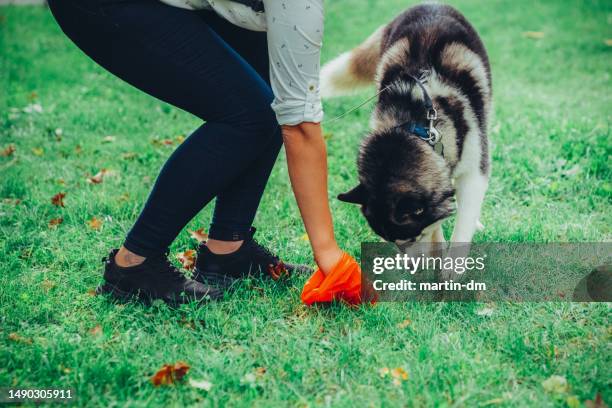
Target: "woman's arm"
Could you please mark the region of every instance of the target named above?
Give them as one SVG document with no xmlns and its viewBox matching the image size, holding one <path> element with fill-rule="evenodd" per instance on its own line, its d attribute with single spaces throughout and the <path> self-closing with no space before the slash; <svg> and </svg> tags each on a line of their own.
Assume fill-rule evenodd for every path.
<svg viewBox="0 0 612 408">
<path fill-rule="evenodd" d="M 323 115 L 319 89 L 320 51 L 322 46 L 324 22 L 323 0 L 294 0 L 290 1 L 264 0 L 267 27 L 270 64 L 271 83 L 275 98 L 272 106 L 282 127 L 290 178 L 295 196 L 313 249 L 315 259 L 322 272 L 328 274 L 343 255 L 335 240 L 331 215 L 329 207 L 327 186 L 327 164 L 326 149 L 320 125 Z"/>
<path fill-rule="evenodd" d="M 290 179 L 297 202 L 314 254 L 315 260 L 323 273 L 327 274 L 342 256 L 342 252 L 335 241 L 331 214 L 329 206 L 328 191 L 327 153 L 320 124 L 316 123 L 305 122 L 298 125 L 286 125 L 282 127 Z"/>
</svg>

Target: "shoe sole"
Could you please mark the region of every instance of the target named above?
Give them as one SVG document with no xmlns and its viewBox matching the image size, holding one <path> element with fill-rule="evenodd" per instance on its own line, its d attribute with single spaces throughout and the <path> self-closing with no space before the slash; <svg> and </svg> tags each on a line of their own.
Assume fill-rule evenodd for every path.
<svg viewBox="0 0 612 408">
<path fill-rule="evenodd" d="M 171 307 L 177 307 L 183 304 L 187 304 L 195 302 L 198 303 L 205 303 L 207 299 L 195 300 L 196 299 L 186 302 L 176 300 L 163 298 L 155 298 L 145 295 L 140 292 L 135 292 L 125 291 L 112 284 L 105 282 L 97 287 L 94 292 L 98 295 L 108 295 L 122 302 L 129 302 L 136 300 L 141 302 L 147 305 L 151 305 L 156 300 L 161 300 Z"/>
</svg>

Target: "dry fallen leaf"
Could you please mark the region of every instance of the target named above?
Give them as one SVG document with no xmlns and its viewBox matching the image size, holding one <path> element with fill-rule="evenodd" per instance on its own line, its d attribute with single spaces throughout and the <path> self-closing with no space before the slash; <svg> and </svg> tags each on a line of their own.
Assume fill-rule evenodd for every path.
<svg viewBox="0 0 612 408">
<path fill-rule="evenodd" d="M 40 157 L 44 155 L 44 152 L 43 148 L 39 147 L 34 147 L 36 148 L 32 148 L 32 153 L 36 156 Z"/>
<path fill-rule="evenodd" d="M 6 198 L 2 199 L 2 201 L 3 204 L 12 205 L 18 205 L 22 202 L 21 201 L 20 199 Z"/>
<path fill-rule="evenodd" d="M 204 390 L 208 392 L 209 391 L 210 391 L 213 385 L 211 382 L 204 380 L 194 380 L 190 378 L 189 380 L 189 384 L 190 386 L 195 388 Z"/>
<path fill-rule="evenodd" d="M 379 369 L 379 374 L 382 379 L 390 375 L 393 380 L 393 384 L 396 386 L 400 386 L 403 381 L 407 381 L 409 377 L 407 371 L 401 367 L 398 367 L 390 370 L 389 368 L 385 367 Z"/>
<path fill-rule="evenodd" d="M 204 232 L 204 228 L 200 228 L 200 229 L 193 231 L 189 231 L 191 238 L 195 239 L 198 243 L 206 242 L 208 238 L 208 234 Z"/>
<path fill-rule="evenodd" d="M 50 228 L 54 228 L 63 223 L 63 218 L 61 217 L 57 217 L 59 218 L 54 218 L 49 221 L 48 226 Z"/>
<path fill-rule="evenodd" d="M 612 39 L 608 39 L 604 40 L 604 43 L 608 46 L 612 46 Z"/>
<path fill-rule="evenodd" d="M 151 140 L 151 144 L 152 144 L 155 146 L 170 146 L 174 144 L 174 141 L 171 139 L 161 139 L 155 138 Z"/>
<path fill-rule="evenodd" d="M 103 182 L 103 180 L 104 176 L 108 174 L 108 170 L 104 168 L 102 168 L 99 172 L 94 175 L 94 176 L 87 178 L 87 182 L 91 183 L 92 184 L 99 184 Z"/>
<path fill-rule="evenodd" d="M 187 373 L 190 367 L 188 364 L 179 361 L 172 365 L 167 364 L 162 366 L 162 367 L 155 375 L 151 377 L 151 382 L 156 386 L 173 384 L 182 379 Z"/>
<path fill-rule="evenodd" d="M 258 377 L 262 377 L 267 371 L 268 370 L 264 367 L 259 367 L 255 368 L 255 375 Z"/>
<path fill-rule="evenodd" d="M 64 207 L 64 204 L 63 199 L 65 198 L 66 194 L 61 192 L 53 196 L 51 199 L 52 204 L 59 207 Z"/>
<path fill-rule="evenodd" d="M 103 332 L 101 325 L 97 325 L 95 326 L 89 330 L 90 335 L 94 336 L 98 336 L 102 334 Z"/>
<path fill-rule="evenodd" d="M 401 380 L 404 381 L 408 380 L 408 374 L 402 367 L 398 367 L 391 370 L 391 374 L 393 378 L 396 378 Z"/>
<path fill-rule="evenodd" d="M 91 289 L 88 289 L 86 293 L 90 296 L 97 296 L 97 293 L 95 289 L 93 288 L 89 288 Z"/>
<path fill-rule="evenodd" d="M 525 31 L 527 32 L 523 32 L 523 36 L 530 39 L 541 39 L 545 36 L 544 32 L 536 31 Z"/>
<path fill-rule="evenodd" d="M 585 408 L 608 408 L 608 405 L 604 402 L 602 397 L 599 391 L 596 395 L 594 400 L 586 400 L 585 403 Z"/>
<path fill-rule="evenodd" d="M 411 320 L 408 318 L 403 321 L 397 324 L 397 327 L 401 329 L 403 329 L 407 327 L 411 324 Z"/>
<path fill-rule="evenodd" d="M 15 342 L 27 344 L 32 344 L 32 339 L 21 337 L 18 333 L 14 332 L 13 332 L 9 334 L 8 339 Z"/>
<path fill-rule="evenodd" d="M 43 111 L 41 104 L 37 103 L 32 103 L 23 108 L 23 112 L 31 114 L 32 113 L 42 113 Z"/>
<path fill-rule="evenodd" d="M 116 137 L 111 135 L 106 135 L 108 136 L 103 137 L 102 141 L 104 142 L 102 143 L 112 143 L 116 141 Z"/>
<path fill-rule="evenodd" d="M 185 269 L 190 270 L 194 268 L 195 264 L 196 251 L 190 249 L 185 251 L 177 254 L 177 258 L 181 264 Z"/>
<path fill-rule="evenodd" d="M 180 144 L 185 140 L 185 136 L 183 135 L 179 135 L 175 138 L 178 144 Z"/>
<path fill-rule="evenodd" d="M 12 155 L 16 150 L 16 148 L 14 144 L 10 144 L 1 151 L 3 152 L 0 152 L 0 156 L 4 157 L 8 157 Z"/>
<path fill-rule="evenodd" d="M 476 312 L 477 315 L 480 316 L 489 317 L 493 315 L 494 314 L 494 310 L 492 308 L 484 307 Z"/>
<path fill-rule="evenodd" d="M 135 159 L 138 155 L 137 153 L 133 152 L 124 152 L 126 153 L 122 153 L 121 158 L 124 160 L 130 160 Z"/>
<path fill-rule="evenodd" d="M 41 285 L 45 291 L 49 291 L 51 289 L 56 286 L 55 282 L 46 279 L 42 281 Z"/>
<path fill-rule="evenodd" d="M 94 230 L 99 230 L 102 226 L 103 222 L 99 219 L 95 217 L 92 217 L 87 223 L 90 228 Z"/>
<path fill-rule="evenodd" d="M 268 265 L 268 272 L 272 278 L 272 279 L 276 281 L 283 277 L 287 277 L 289 276 L 289 272 L 282 260 L 275 265 L 271 265 L 273 264 Z"/>
<path fill-rule="evenodd" d="M 568 384 L 566 378 L 561 376 L 556 375 L 552 375 L 552 376 L 542 382 L 542 385 L 545 391 L 551 393 L 555 394 L 559 394 L 564 393 L 568 391 Z"/>
</svg>

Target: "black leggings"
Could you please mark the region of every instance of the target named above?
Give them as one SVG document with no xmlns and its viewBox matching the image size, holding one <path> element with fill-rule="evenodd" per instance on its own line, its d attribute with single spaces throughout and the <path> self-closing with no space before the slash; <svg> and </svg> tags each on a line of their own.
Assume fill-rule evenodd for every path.
<svg viewBox="0 0 612 408">
<path fill-rule="evenodd" d="M 239 28 L 208 11 L 190 11 L 168 6 L 156 0 L 48 0 L 51 10 L 65 34 L 86 54 L 110 72 L 146 93 L 187 111 L 206 121 L 181 144 L 164 165 L 145 206 L 125 241 L 126 248 L 139 255 L 150 256 L 164 252 L 186 224 L 216 196 L 216 203 L 209 237 L 222 240 L 243 240 L 250 228 L 266 184 L 282 143 L 280 129 L 270 106 L 273 96 L 270 86 L 266 34 Z"/>
</svg>

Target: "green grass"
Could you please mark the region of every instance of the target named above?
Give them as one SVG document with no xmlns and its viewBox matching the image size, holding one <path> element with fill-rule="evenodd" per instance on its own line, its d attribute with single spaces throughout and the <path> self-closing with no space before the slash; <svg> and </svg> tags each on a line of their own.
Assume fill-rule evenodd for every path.
<svg viewBox="0 0 612 408">
<path fill-rule="evenodd" d="M 75 388 L 82 406 L 136 406 L 201 404 L 205 406 L 528 406 L 565 406 L 570 395 L 583 403 L 600 391 L 608 404 L 612 401 L 612 373 L 610 304 L 494 304 L 492 316 L 479 316 L 480 304 L 385 304 L 353 310 L 340 306 L 320 310 L 307 308 L 298 301 L 303 278 L 293 278 L 287 285 L 250 281 L 225 300 L 200 309 L 189 307 L 173 310 L 160 303 L 147 308 L 139 304 L 117 305 L 87 293 L 100 281 L 101 257 L 120 241 L 135 219 L 157 172 L 173 148 L 150 143 L 190 132 L 199 120 L 136 91 L 94 64 L 63 36 L 47 9 L 36 7 L 0 7 L 0 149 L 14 143 L 17 152 L 0 160 L 0 386 Z M 496 117 L 491 127 L 493 174 L 481 219 L 486 228 L 475 241 L 525 242 L 610 241 L 611 235 L 610 121 L 612 48 L 603 42 L 612 37 L 612 4 L 608 1 L 463 1 L 455 3 L 479 30 L 490 53 L 493 70 Z M 312 262 L 281 154 L 256 220 L 259 238 L 291 261 Z M 406 6 L 403 0 L 328 0 L 324 61 L 355 45 Z M 353 185 L 356 179 L 355 160 L 357 143 L 368 128 L 369 105 L 328 127 L 331 197 Z M 358 256 L 360 242 L 376 240 L 357 209 L 332 200 L 338 238 L 346 249 Z M 209 393 L 187 386 L 154 388 L 148 380 L 161 364 L 184 360 L 193 367 L 187 376 L 214 383 Z M 332 118 L 365 98 L 369 93 L 326 102 L 327 118 Z M 541 383 L 554 374 L 568 379 L 567 393 L 547 393 Z M 382 367 L 403 367 L 410 376 L 398 386 L 378 373 Z M 86 183 L 85 179 L 105 167 L 116 173 L 97 186 Z M 195 245 L 184 231 L 171 249 L 175 253 Z M 66 192 L 65 208 L 52 207 L 50 199 L 57 192 Z M 205 209 L 190 227 L 206 227 L 211 209 Z M 44 112 L 27 114 L 21 110 L 30 103 L 40 103 Z M 260 366 L 267 370 L 252 383 L 244 378 Z M 98 232 L 85 225 L 94 216 L 104 221 Z M 543 31 L 544 37 L 538 40 L 523 37 L 524 31 Z M 48 229 L 48 221 L 59 216 L 65 220 L 58 228 Z M 57 127 L 64 131 L 60 141 L 52 134 Z M 121 156 L 132 151 L 138 155 L 130 160 Z M 99 325 L 102 333 L 95 335 L 90 330 Z M 117 139 L 105 144 L 107 134 Z"/>
</svg>

